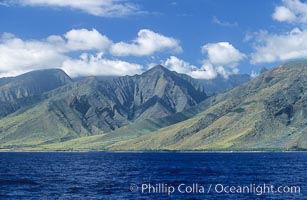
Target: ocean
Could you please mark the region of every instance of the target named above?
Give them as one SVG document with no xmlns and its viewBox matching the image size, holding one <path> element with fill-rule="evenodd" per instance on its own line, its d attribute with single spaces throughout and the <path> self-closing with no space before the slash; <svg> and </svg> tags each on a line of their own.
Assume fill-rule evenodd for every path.
<svg viewBox="0 0 307 200">
<path fill-rule="evenodd" d="M 12 153 L 0 153 L 0 199 L 108 199 L 157 199 L 250 199 L 307 199 L 307 153 L 302 152 L 276 153 L 208 153 L 190 152 L 184 153 L 174 152 L 118 153 L 105 152 L 71 153 L 56 152 L 44 153 Z"/>
</svg>

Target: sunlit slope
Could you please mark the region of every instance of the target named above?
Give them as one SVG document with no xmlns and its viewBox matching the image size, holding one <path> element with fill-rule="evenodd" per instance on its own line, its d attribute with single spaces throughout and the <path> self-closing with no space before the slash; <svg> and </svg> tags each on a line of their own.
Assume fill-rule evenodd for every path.
<svg viewBox="0 0 307 200">
<path fill-rule="evenodd" d="M 49 69 L 45 70 L 41 70 L 29 72 L 15 77 L 5 78 L 0 78 L 0 119 L 6 116 L 19 110 L 20 109 L 24 109 L 30 106 L 34 105 L 39 102 L 43 99 L 42 95 L 47 92 L 67 84 L 72 82 L 69 76 L 63 71 L 59 69 Z"/>
<path fill-rule="evenodd" d="M 306 94 L 307 82 L 307 61 L 301 62 L 293 62 L 282 65 L 270 71 L 263 73 L 250 82 L 236 88 L 227 93 L 216 96 L 206 100 L 216 102 L 211 106 L 206 108 L 198 115 L 192 118 L 138 138 L 127 141 L 119 142 L 110 147 L 111 150 L 220 150 L 307 150 L 307 98 Z"/>
<path fill-rule="evenodd" d="M 70 83 L 39 95 L 38 100 L 27 106 L 22 106 L 11 113 L 0 119 L 0 148 L 5 149 L 16 148 L 35 148 L 39 145 L 44 145 L 61 142 L 84 136 L 89 136 L 109 133 L 119 128 L 136 122 L 143 121 L 147 124 L 145 119 L 153 119 L 162 118 L 187 109 L 199 103 L 207 97 L 201 86 L 194 80 L 188 76 L 172 72 L 162 66 L 156 66 L 140 75 L 119 77 L 108 81 L 100 81 L 94 77 L 88 77 L 79 81 Z M 160 122 L 158 128 L 164 127 L 164 122 Z M 146 130 L 142 129 L 140 133 L 146 133 Z M 138 123 L 133 127 L 138 127 Z M 131 139 L 130 135 L 127 139 Z"/>
<path fill-rule="evenodd" d="M 28 108 L 22 109 L 0 120 L 0 148 L 7 148 L 5 149 L 13 148 L 34 147 L 39 144 L 43 144 L 63 141 L 82 136 L 89 135 L 90 133 L 87 129 L 82 126 L 82 121 L 76 113 L 61 100 L 63 96 L 67 96 L 71 93 L 80 94 L 85 94 L 92 89 L 87 84 L 72 83 L 50 92 L 47 94 L 52 96 Z M 79 84 L 79 88 L 75 86 Z"/>
<path fill-rule="evenodd" d="M 69 151 L 134 150 L 266 150 L 307 150 L 307 101 L 306 94 L 307 78 L 307 61 L 288 63 L 261 74 L 257 78 L 226 93 L 211 97 L 195 106 L 178 113 L 157 119 L 142 119 L 134 121 L 126 121 L 127 125 L 110 132 L 104 132 L 98 129 L 95 130 L 85 122 L 92 122 L 82 116 L 82 96 L 86 97 L 93 107 L 99 108 L 100 103 L 106 102 L 105 98 L 100 98 L 102 93 L 96 88 L 101 84 L 94 79 L 87 79 L 82 82 L 70 84 L 48 93 L 49 97 L 39 104 L 30 109 L 22 110 L 8 116 L 0 121 L 1 132 L 1 149 L 11 149 L 43 151 Z M 75 105 L 76 96 L 79 107 L 66 105 Z M 97 131 L 97 135 L 93 135 L 93 131 Z M 95 120 L 94 126 L 100 120 Z"/>
<path fill-rule="evenodd" d="M 200 109 L 210 106 L 209 102 L 205 102 L 198 105 L 197 107 L 193 107 L 182 112 L 176 113 L 172 115 L 166 117 L 155 119 L 149 119 L 138 121 L 117 129 L 108 133 L 90 136 L 80 137 L 74 139 L 61 141 L 60 142 L 54 141 L 51 143 L 42 143 L 39 145 L 30 146 L 26 147 L 22 147 L 22 150 L 47 151 L 100 151 L 109 150 L 111 146 L 122 141 L 126 141 L 137 138 L 150 133 L 157 130 L 185 120 L 190 118 L 194 116 L 198 113 Z"/>
</svg>

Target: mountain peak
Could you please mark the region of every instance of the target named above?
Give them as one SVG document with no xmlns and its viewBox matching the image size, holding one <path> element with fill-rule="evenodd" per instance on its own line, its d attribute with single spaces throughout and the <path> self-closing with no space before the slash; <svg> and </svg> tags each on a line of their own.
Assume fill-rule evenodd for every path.
<svg viewBox="0 0 307 200">
<path fill-rule="evenodd" d="M 50 74 L 48 75 L 54 74 L 58 74 L 68 76 L 62 69 L 56 68 L 52 68 L 48 69 L 44 69 L 32 71 L 22 74 L 18 76 L 16 76 L 16 78 L 19 77 L 23 77 L 31 75 L 35 75 L 35 74 L 39 75 Z"/>
<path fill-rule="evenodd" d="M 71 78 L 61 69 L 43 69 L 45 70 L 40 70 L 28 72 L 24 74 L 14 77 L 4 79 L 3 84 L 0 84 L 0 101 L 13 101 L 22 98 L 32 96 L 39 95 L 45 92 L 47 92 L 56 88 L 72 82 Z"/>
<path fill-rule="evenodd" d="M 145 72 L 146 73 L 152 73 L 159 72 L 162 73 L 160 72 L 164 73 L 168 73 L 171 71 L 165 67 L 161 65 L 156 65 L 156 66 L 152 68 Z"/>
</svg>

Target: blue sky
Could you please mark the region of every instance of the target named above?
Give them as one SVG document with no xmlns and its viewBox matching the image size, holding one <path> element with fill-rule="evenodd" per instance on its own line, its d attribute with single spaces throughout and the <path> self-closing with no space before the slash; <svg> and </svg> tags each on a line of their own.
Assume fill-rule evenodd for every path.
<svg viewBox="0 0 307 200">
<path fill-rule="evenodd" d="M 72 76 L 103 75 L 129 75 L 138 74 L 157 64 L 162 64 L 170 69 L 181 73 L 185 73 L 195 78 L 211 79 L 220 74 L 227 78 L 230 74 L 240 73 L 257 74 L 262 67 L 270 68 L 288 60 L 303 59 L 307 58 L 307 3 L 299 0 L 259 0 L 255 1 L 237 0 L 233 1 L 225 0 L 100 0 L 84 1 L 80 0 L 0 0 L 0 77 L 17 75 L 28 71 L 47 68 L 61 68 Z"/>
</svg>

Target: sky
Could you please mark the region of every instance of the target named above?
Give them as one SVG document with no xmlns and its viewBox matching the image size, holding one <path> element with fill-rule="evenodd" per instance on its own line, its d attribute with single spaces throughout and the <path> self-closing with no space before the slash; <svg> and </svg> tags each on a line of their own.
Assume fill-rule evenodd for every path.
<svg viewBox="0 0 307 200">
<path fill-rule="evenodd" d="M 171 70 L 186 74 L 199 79 L 212 79 L 221 74 L 226 78 L 233 74 L 243 73 L 256 76 L 263 67 L 271 68 L 287 61 L 307 58 L 307 2 L 302 0 L 259 0 L 255 1 L 235 0 L 95 0 L 0 0 L 0 77 L 15 76 L 30 71 L 51 68 L 62 68 L 70 77 L 87 76 L 118 76 L 139 74 L 160 63 Z"/>
</svg>

